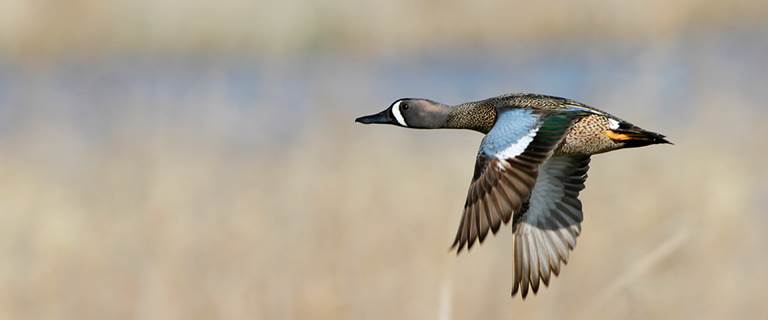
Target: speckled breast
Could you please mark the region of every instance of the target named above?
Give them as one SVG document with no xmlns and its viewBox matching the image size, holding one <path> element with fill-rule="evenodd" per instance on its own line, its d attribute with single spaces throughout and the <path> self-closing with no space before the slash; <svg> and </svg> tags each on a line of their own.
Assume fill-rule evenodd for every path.
<svg viewBox="0 0 768 320">
<path fill-rule="evenodd" d="M 591 115 L 581 119 L 574 124 L 555 153 L 556 155 L 593 154 L 607 152 L 613 150 L 618 149 L 620 146 L 603 133 L 609 129 L 609 122 L 607 117 L 600 115 Z"/>
</svg>

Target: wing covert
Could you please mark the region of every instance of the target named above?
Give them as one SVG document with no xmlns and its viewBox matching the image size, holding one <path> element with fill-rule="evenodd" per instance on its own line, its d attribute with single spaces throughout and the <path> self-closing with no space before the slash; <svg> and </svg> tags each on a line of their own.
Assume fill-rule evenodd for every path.
<svg viewBox="0 0 768 320">
<path fill-rule="evenodd" d="M 519 213 L 530 196 L 539 172 L 539 165 L 549 158 L 579 113 L 561 113 L 544 115 L 529 109 L 509 109 L 500 111 L 495 125 L 482 141 L 477 157 L 474 174 L 469 189 L 462 217 L 452 248 L 457 248 L 457 254 L 466 246 L 469 250 L 476 240 L 483 241 L 490 229 L 495 235 L 502 223 L 507 224 L 514 214 Z"/>
</svg>

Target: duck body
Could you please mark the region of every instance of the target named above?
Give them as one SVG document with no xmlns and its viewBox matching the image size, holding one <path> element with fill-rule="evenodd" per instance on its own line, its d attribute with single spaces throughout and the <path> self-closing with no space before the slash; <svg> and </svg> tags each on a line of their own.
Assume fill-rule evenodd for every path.
<svg viewBox="0 0 768 320">
<path fill-rule="evenodd" d="M 642 129 L 628 122 L 596 108 L 568 99 L 552 96 L 537 94 L 518 93 L 499 96 L 479 101 L 466 103 L 453 107 L 457 110 L 449 121 L 453 127 L 467 128 L 487 134 L 495 123 L 498 112 L 509 108 L 519 108 L 546 111 L 562 110 L 566 106 L 577 106 L 589 110 L 590 114 L 577 120 L 569 130 L 555 154 L 560 155 L 592 155 L 630 147 L 637 147 L 659 143 L 668 143 L 662 135 Z"/>
<path fill-rule="evenodd" d="M 579 192 L 584 189 L 591 156 L 619 149 L 669 143 L 663 135 L 643 129 L 598 109 L 569 99 L 537 94 L 520 93 L 504 95 L 483 100 L 451 106 L 426 99 L 400 99 L 378 114 L 357 118 L 356 122 L 391 124 L 404 127 L 423 129 L 468 129 L 486 134 L 478 152 L 474 172 L 453 246 L 459 254 L 463 248 L 471 249 L 475 242 L 482 243 L 489 232 L 495 234 L 502 226 L 511 222 L 514 239 L 514 277 L 512 295 L 521 292 L 524 299 L 530 289 L 536 294 L 541 284 L 548 285 L 552 274 L 558 275 L 562 266 L 566 263 L 580 233 L 583 216 Z"/>
</svg>

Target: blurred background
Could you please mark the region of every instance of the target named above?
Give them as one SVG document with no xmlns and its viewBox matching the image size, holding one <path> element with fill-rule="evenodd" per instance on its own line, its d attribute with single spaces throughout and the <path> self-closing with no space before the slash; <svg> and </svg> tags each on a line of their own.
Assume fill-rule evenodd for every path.
<svg viewBox="0 0 768 320">
<path fill-rule="evenodd" d="M 768 4 L 764 1 L 479 1 L 221 0 L 87 0 L 53 1 L 3 0 L 0 4 L 0 262 L 0 319 L 482 319 L 675 319 L 768 318 L 765 271 L 768 267 L 768 172 L 765 168 L 768 109 Z M 594 156 L 587 189 L 582 193 L 585 213 L 583 233 L 568 265 L 550 287 L 524 301 L 509 296 L 512 282 L 512 236 L 509 228 L 460 257 L 448 251 L 458 224 L 481 135 L 472 132 L 406 130 L 389 126 L 354 125 L 353 118 L 382 110 L 398 97 L 425 97 L 451 104 L 522 91 L 568 97 L 601 108 L 645 128 L 666 134 L 675 143 Z"/>
</svg>

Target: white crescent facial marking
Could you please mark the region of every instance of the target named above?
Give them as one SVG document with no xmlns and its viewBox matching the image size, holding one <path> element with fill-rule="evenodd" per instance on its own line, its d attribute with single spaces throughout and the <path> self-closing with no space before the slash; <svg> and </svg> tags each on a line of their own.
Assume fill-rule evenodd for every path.
<svg viewBox="0 0 768 320">
<path fill-rule="evenodd" d="M 397 122 L 401 125 L 407 127 L 407 125 L 404 118 L 401 113 L 400 106 L 400 105 L 402 101 L 397 101 L 392 107 L 392 112 Z"/>
<path fill-rule="evenodd" d="M 611 119 L 609 117 L 608 122 L 609 129 L 617 129 L 620 127 L 620 123 L 617 120 Z"/>
<path fill-rule="evenodd" d="M 523 153 L 527 147 L 533 140 L 540 127 L 536 126 L 529 131 L 526 135 L 522 137 L 516 142 L 512 144 L 497 154 L 496 157 L 501 160 L 513 158 Z"/>
</svg>

